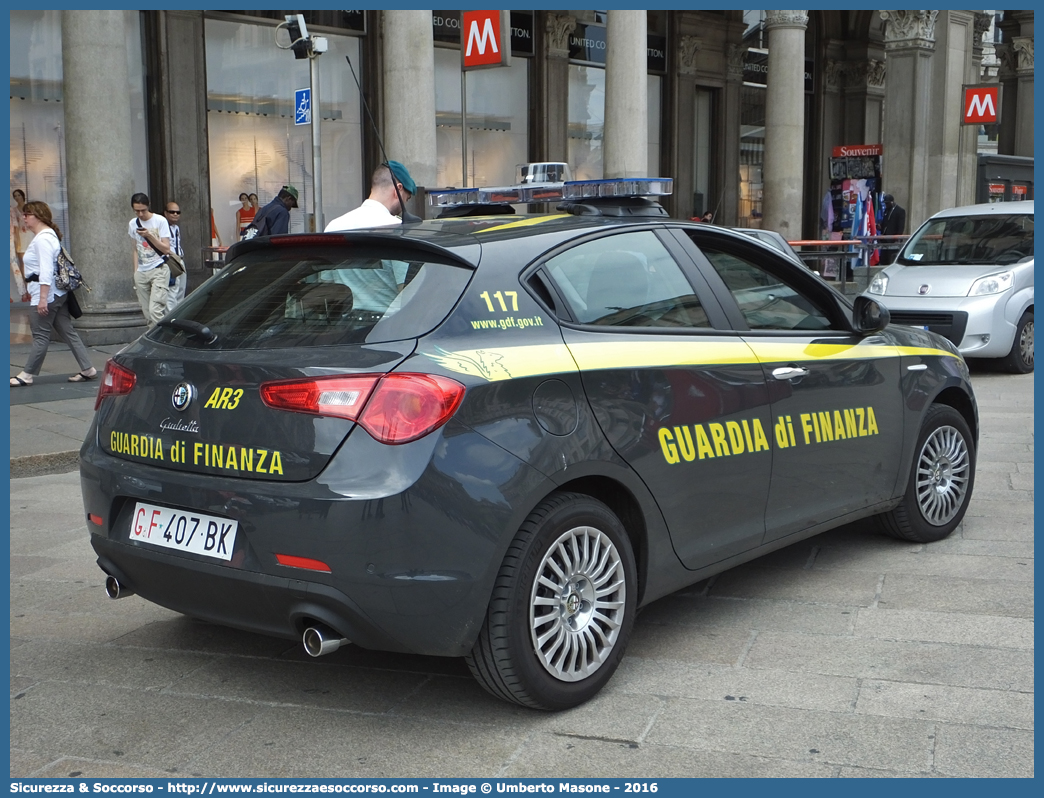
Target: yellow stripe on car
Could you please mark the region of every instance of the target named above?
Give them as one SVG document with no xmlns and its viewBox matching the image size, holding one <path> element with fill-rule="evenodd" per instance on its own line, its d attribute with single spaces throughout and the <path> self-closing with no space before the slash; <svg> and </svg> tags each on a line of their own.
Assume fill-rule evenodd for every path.
<svg viewBox="0 0 1044 798">
<path fill-rule="evenodd" d="M 519 220 L 504 224 L 482 229 L 476 230 L 474 234 L 480 234 L 532 226 L 546 223 L 552 220 L 563 218 L 569 214 L 553 214 L 555 215 L 544 216 Z"/>
<path fill-rule="evenodd" d="M 652 368 L 749 364 L 818 360 L 860 360 L 912 356 L 937 356 L 960 357 L 951 352 L 934 348 L 900 347 L 884 344 L 858 344 L 796 343 L 719 339 L 712 341 L 617 341 L 530 345 L 449 351 L 438 347 L 425 355 L 449 371 L 480 377 L 492 382 L 508 379 L 576 371 L 591 371 L 627 368 Z"/>
</svg>

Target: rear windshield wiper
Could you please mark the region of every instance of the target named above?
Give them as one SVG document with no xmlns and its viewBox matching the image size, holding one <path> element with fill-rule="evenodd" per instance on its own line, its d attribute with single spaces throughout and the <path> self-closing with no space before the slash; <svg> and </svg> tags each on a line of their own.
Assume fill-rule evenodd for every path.
<svg viewBox="0 0 1044 798">
<path fill-rule="evenodd" d="M 157 326 L 168 326 L 182 331 L 193 337 L 200 338 L 204 343 L 209 344 L 213 343 L 217 340 L 218 336 L 210 330 L 210 328 L 198 322 L 185 319 L 181 319 L 175 318 L 164 319 L 157 323 Z"/>
</svg>

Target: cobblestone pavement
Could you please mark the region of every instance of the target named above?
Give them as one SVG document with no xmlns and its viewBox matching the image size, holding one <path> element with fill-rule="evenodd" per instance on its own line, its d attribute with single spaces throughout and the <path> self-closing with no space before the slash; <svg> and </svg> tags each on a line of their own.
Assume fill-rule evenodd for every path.
<svg viewBox="0 0 1044 798">
<path fill-rule="evenodd" d="M 320 660 L 310 660 L 298 645 L 207 625 L 134 598 L 106 600 L 85 527 L 76 473 L 28 477 L 11 482 L 11 775 L 104 777 L 235 776 L 537 777 L 806 776 L 1033 776 L 1033 378 L 974 370 L 982 423 L 977 484 L 967 519 L 949 540 L 926 546 L 900 543 L 877 535 L 868 521 L 812 538 L 663 599 L 641 612 L 624 663 L 605 691 L 583 707 L 554 715 L 524 710 L 493 700 L 470 678 L 463 661 L 367 652 L 350 646 Z"/>
</svg>

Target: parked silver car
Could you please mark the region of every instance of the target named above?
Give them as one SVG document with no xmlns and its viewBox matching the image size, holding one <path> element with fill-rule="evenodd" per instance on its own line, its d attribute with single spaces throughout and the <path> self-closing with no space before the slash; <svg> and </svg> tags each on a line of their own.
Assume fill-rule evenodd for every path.
<svg viewBox="0 0 1044 798">
<path fill-rule="evenodd" d="M 959 207 L 939 212 L 924 223 L 910 238 L 893 264 L 878 273 L 865 293 L 883 303 L 890 311 L 892 322 L 931 330 L 941 334 L 955 344 L 966 358 L 1002 358 L 1006 369 L 1018 373 L 1032 372 L 1034 365 L 1034 296 L 1033 201 L 1023 201 Z"/>
</svg>

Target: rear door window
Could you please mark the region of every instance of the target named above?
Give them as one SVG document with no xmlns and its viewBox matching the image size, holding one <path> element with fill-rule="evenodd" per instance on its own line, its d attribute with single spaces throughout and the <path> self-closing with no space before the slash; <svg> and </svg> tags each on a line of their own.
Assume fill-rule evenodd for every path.
<svg viewBox="0 0 1044 798">
<path fill-rule="evenodd" d="M 237 258 L 179 305 L 174 317 L 206 326 L 217 338 L 206 349 L 286 348 L 386 342 L 418 337 L 435 328 L 444 319 L 461 296 L 473 271 L 447 258 L 402 248 L 352 246 L 290 247 L 280 246 L 251 251 Z M 164 324 L 149 334 L 152 339 L 189 346 L 202 345 L 202 337 Z"/>
<path fill-rule="evenodd" d="M 711 326 L 704 308 L 685 275 L 668 250 L 652 231 L 641 231 L 604 237 L 583 243 L 546 261 L 545 269 L 554 281 L 576 321 L 582 324 L 612 327 L 707 328 Z"/>
</svg>

